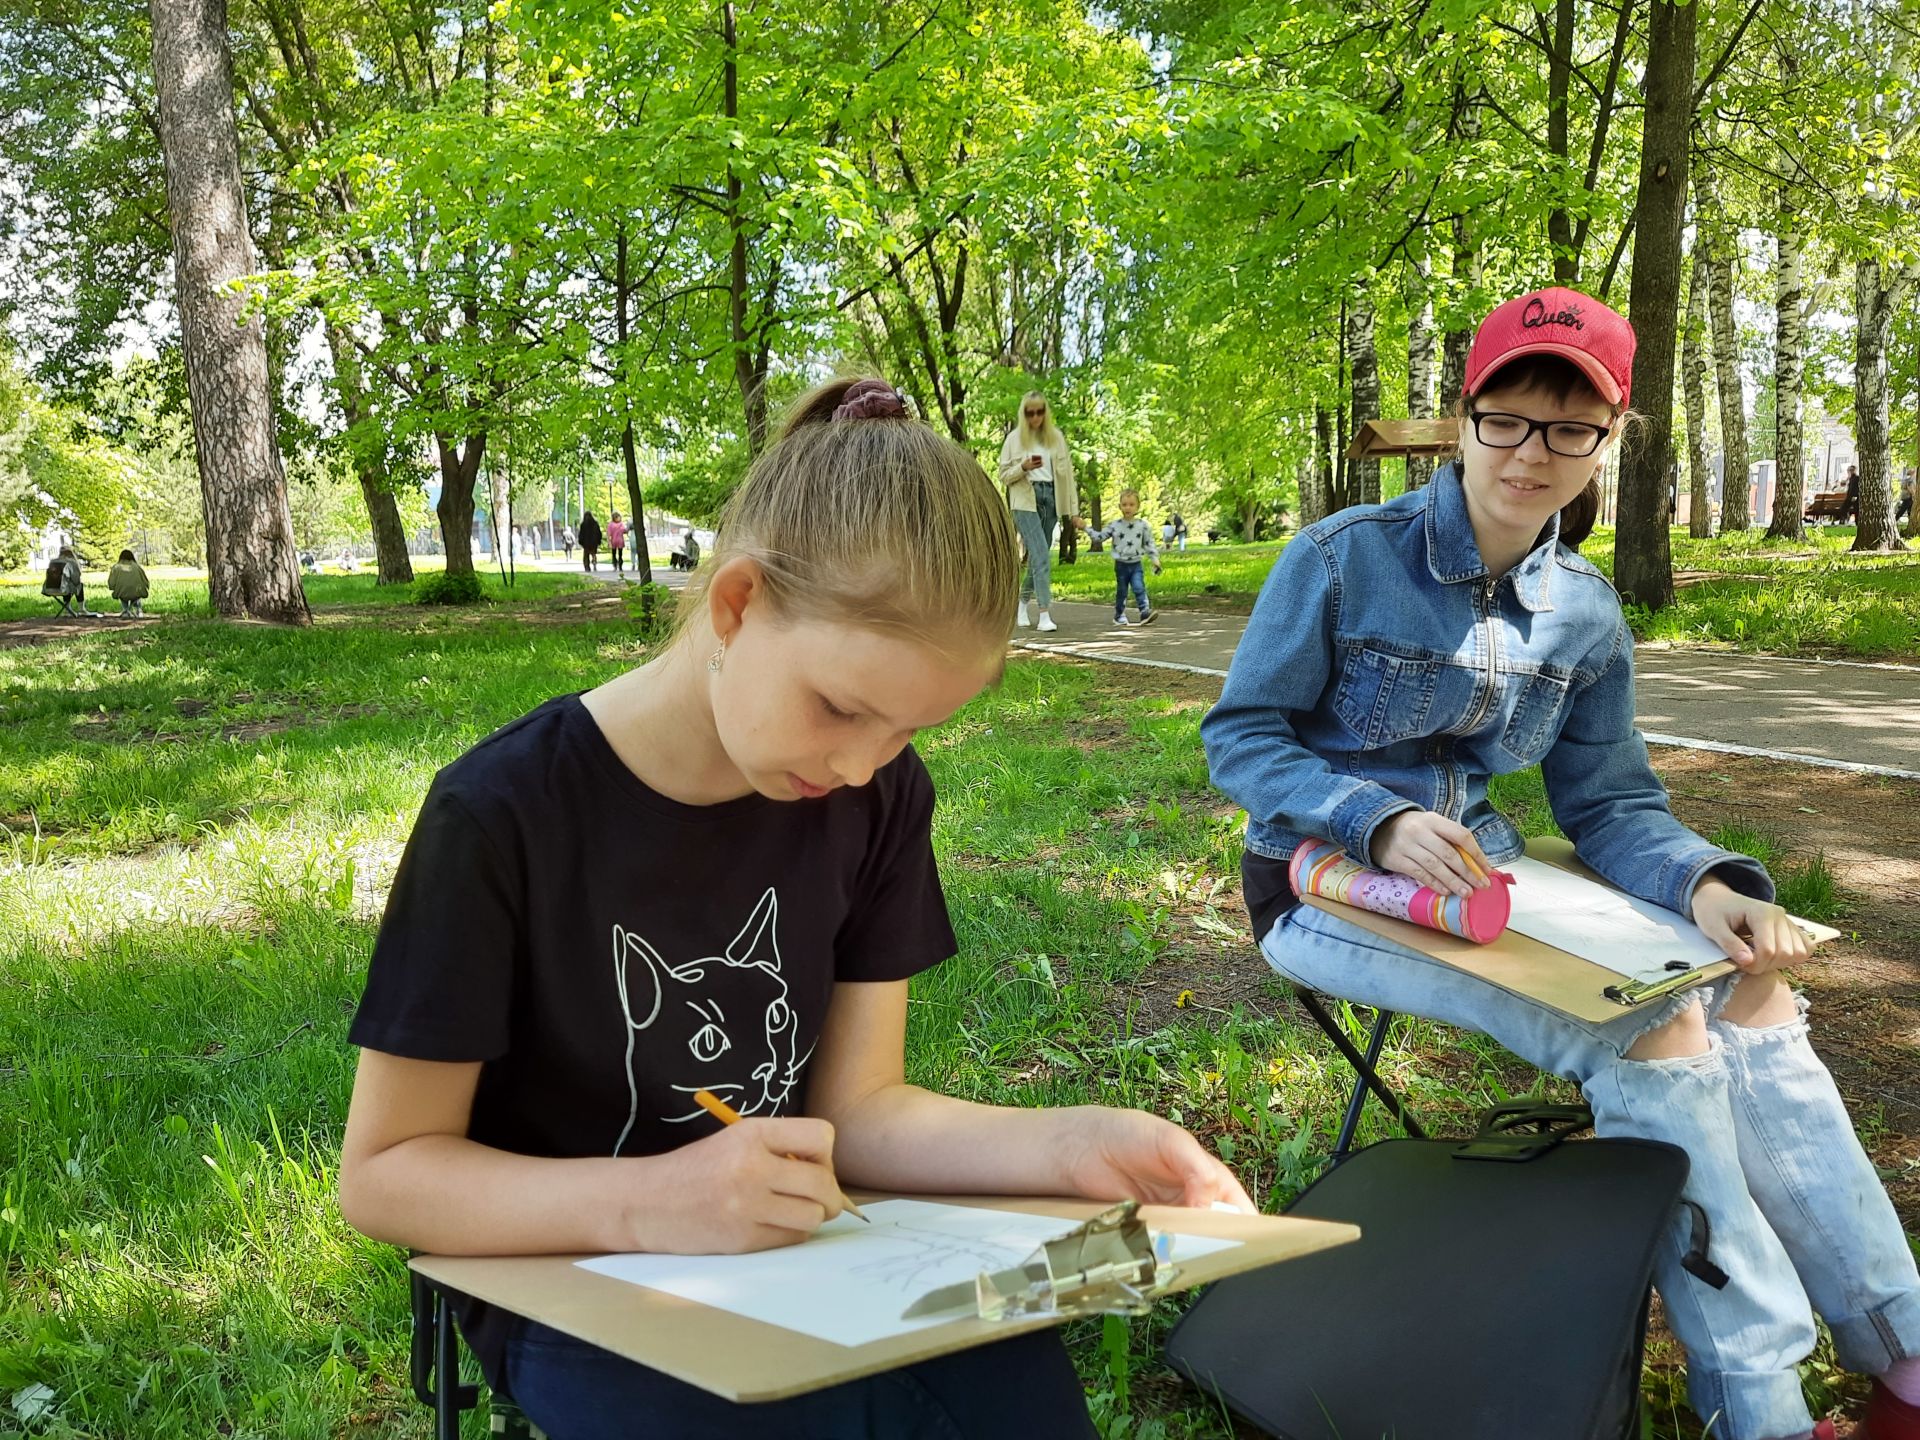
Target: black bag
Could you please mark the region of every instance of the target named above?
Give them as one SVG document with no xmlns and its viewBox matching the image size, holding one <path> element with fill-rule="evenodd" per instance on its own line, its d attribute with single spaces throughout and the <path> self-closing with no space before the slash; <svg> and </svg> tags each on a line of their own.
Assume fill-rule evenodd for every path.
<svg viewBox="0 0 1920 1440">
<path fill-rule="evenodd" d="M 1687 1267 L 1703 1284 L 1724 1285 L 1727 1278 L 1708 1261 L 1705 1213 L 1679 1197 L 1690 1166 L 1684 1150 L 1660 1142 L 1626 1139 L 1561 1142 L 1592 1123 L 1585 1107 L 1518 1104 L 1490 1110 L 1475 1140 L 1389 1140 L 1358 1151 L 1298 1197 L 1288 1214 L 1353 1222 L 1365 1232 L 1355 1243 L 1219 1282 L 1182 1319 L 1167 1342 L 1172 1367 L 1281 1440 L 1612 1440 L 1638 1435 L 1639 1384 L 1656 1243 L 1682 1207 L 1694 1224 Z"/>
</svg>

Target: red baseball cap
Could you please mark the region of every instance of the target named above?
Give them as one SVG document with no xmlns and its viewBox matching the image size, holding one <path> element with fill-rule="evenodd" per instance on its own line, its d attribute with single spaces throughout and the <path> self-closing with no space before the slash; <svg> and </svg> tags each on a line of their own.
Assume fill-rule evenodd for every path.
<svg viewBox="0 0 1920 1440">
<path fill-rule="evenodd" d="M 1629 402 L 1632 364 L 1637 339 L 1630 323 L 1607 305 L 1566 287 L 1551 287 L 1519 296 L 1500 305 L 1479 326 L 1467 357 L 1463 389 L 1467 396 L 1477 395 L 1500 368 L 1518 357 L 1537 354 L 1557 355 L 1578 366 L 1608 403 L 1623 406 Z"/>
</svg>

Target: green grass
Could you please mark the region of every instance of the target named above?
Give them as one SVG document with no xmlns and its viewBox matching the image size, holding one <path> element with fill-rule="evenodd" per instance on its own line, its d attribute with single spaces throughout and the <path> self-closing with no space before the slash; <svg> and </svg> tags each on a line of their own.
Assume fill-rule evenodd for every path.
<svg viewBox="0 0 1920 1440">
<path fill-rule="evenodd" d="M 412 586 L 379 586 L 370 568 L 353 574 L 323 572 L 302 578 L 308 602 L 315 610 L 343 606 L 395 606 L 413 603 Z M 149 570 L 151 594 L 143 606 L 148 617 L 203 616 L 208 613 L 206 572 L 179 567 L 154 567 Z M 477 569 L 488 598 L 528 600 L 563 593 L 594 583 L 577 574 L 523 569 L 517 572 L 511 591 L 493 568 Z M 55 603 L 40 594 L 42 576 L 18 571 L 0 576 L 0 622 L 48 618 L 56 613 Z M 107 591 L 105 570 L 83 572 L 89 610 L 117 615 L 120 606 Z M 413 557 L 416 575 L 442 569 L 443 561 L 437 557 Z"/>
<path fill-rule="evenodd" d="M 431 773 L 481 736 L 553 694 L 598 683 L 642 653 L 617 607 L 584 624 L 527 624 L 538 612 L 500 606 L 467 615 L 411 610 L 288 630 L 187 621 L 0 652 L 0 1357 L 0 1433 L 118 1440 L 426 1435 L 427 1417 L 406 1395 L 406 1294 L 399 1253 L 348 1232 L 331 1196 L 354 1059 L 344 1040 L 386 886 Z M 922 745 L 942 796 L 935 832 L 963 954 L 915 982 L 908 1063 L 916 1081 L 989 1102 L 1139 1104 L 1189 1124 L 1231 1161 L 1263 1204 L 1278 1206 L 1315 1176 L 1349 1079 L 1324 1042 L 1293 1022 L 1223 889 L 1239 863 L 1238 815 L 1209 791 L 1197 734 L 1201 701 L 1128 689 L 1111 672 L 1028 660 Z M 1075 1325 L 1069 1336 L 1107 1436 L 1222 1436 L 1218 1410 L 1163 1380 L 1156 1357 L 1174 1306 L 1142 1322 Z M 1401 1033 L 1382 1064 L 1422 1114 L 1461 1127 L 1475 1108 L 1543 1082 L 1488 1041 L 1419 1023 Z M 1170 1024 L 1147 1024 L 1128 986 L 1209 956 L 1251 969 L 1239 1000 L 1194 1004 Z M 1536 773 L 1503 779 L 1496 794 L 1532 833 L 1552 825 Z M 1699 1434 L 1673 1407 L 1671 1371 L 1648 1377 L 1660 1438 Z M 29 1425 L 7 1402 L 34 1385 L 50 1390 L 50 1409 Z M 1385 1134 L 1372 1107 L 1362 1136 Z"/>
<path fill-rule="evenodd" d="M 1674 568 L 1684 582 L 1673 605 L 1654 614 L 1637 608 L 1629 613 L 1637 637 L 1644 642 L 1725 645 L 1744 650 L 1912 660 L 1920 657 L 1920 553 L 1854 556 L 1848 553 L 1853 527 L 1818 527 L 1802 542 L 1766 541 L 1761 530 L 1704 541 L 1689 540 L 1684 529 L 1672 530 Z M 1281 544 L 1203 546 L 1166 556 L 1164 574 L 1148 579 L 1155 605 L 1249 613 Z M 1054 566 L 1053 587 L 1063 598 L 1107 602 L 1112 598 L 1112 562 L 1107 554 L 1085 555 L 1073 566 Z M 1603 526 L 1582 547 L 1582 553 L 1607 575 L 1612 573 L 1614 531 Z"/>
</svg>

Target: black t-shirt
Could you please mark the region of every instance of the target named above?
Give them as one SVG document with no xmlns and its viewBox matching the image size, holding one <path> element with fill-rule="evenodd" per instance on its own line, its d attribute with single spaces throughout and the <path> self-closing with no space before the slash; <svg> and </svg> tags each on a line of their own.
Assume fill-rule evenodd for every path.
<svg viewBox="0 0 1920 1440">
<path fill-rule="evenodd" d="M 809 801 L 777 802 L 755 795 L 705 807 L 680 804 L 649 789 L 620 761 L 576 695 L 554 700 L 491 736 L 438 774 L 422 808 L 396 876 L 349 1041 L 365 1048 L 432 1062 L 484 1062 L 468 1132 L 478 1142 L 525 1155 L 568 1157 L 659 1154 L 712 1132 L 716 1125 L 691 1099 L 703 1087 L 751 1117 L 805 1112 L 806 1071 L 836 981 L 897 981 L 937 964 L 957 950 L 931 850 L 932 782 L 910 748 L 863 785 Z M 491 1378 L 498 1378 L 510 1318 L 471 1303 L 460 1307 L 461 1325 Z"/>
</svg>

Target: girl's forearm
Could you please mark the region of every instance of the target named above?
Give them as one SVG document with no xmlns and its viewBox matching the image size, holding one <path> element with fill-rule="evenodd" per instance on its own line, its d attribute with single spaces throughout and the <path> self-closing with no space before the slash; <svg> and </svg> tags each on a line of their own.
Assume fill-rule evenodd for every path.
<svg viewBox="0 0 1920 1440">
<path fill-rule="evenodd" d="M 1072 1179 L 1074 1158 L 1081 1150 L 1073 1117 L 1085 1111 L 999 1107 L 973 1103 L 903 1084 L 887 1086 L 861 1099 L 842 1114 L 825 1117 L 835 1124 L 835 1167 L 842 1184 L 861 1188 L 922 1193 L 1071 1195 L 1077 1193 Z"/>
<path fill-rule="evenodd" d="M 422 1135 L 371 1156 L 343 1162 L 340 1183 L 341 1208 L 350 1225 L 371 1238 L 435 1253 L 481 1255 L 543 1254 L 646 1249 L 644 1226 L 636 1226 L 634 1196 L 647 1194 L 649 1158 L 548 1158 L 517 1155 L 453 1135 Z"/>
</svg>

